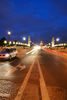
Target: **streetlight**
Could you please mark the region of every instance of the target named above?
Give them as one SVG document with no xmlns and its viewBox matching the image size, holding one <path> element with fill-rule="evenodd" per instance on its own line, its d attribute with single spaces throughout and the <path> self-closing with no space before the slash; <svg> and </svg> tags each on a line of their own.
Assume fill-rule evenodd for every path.
<svg viewBox="0 0 67 100">
<path fill-rule="evenodd" d="M 23 41 L 26 41 L 26 37 L 23 37 Z"/>
<path fill-rule="evenodd" d="M 24 42 L 23 41 L 24 45 L 23 48 L 25 48 L 26 38 L 27 37 L 24 37 L 22 38 Z"/>
<path fill-rule="evenodd" d="M 7 41 L 6 40 L 4 41 L 5 47 L 7 45 Z"/>
<path fill-rule="evenodd" d="M 9 37 L 11 34 L 11 32 L 9 30 L 8 33 Z"/>
<path fill-rule="evenodd" d="M 13 42 L 9 41 L 9 45 L 11 45 L 11 43 Z"/>
<path fill-rule="evenodd" d="M 7 41 L 5 39 L 4 44 L 7 44 Z"/>
<path fill-rule="evenodd" d="M 9 37 L 8 41 L 10 41 L 10 37 L 11 33 L 12 32 L 8 31 L 8 37 Z"/>
<path fill-rule="evenodd" d="M 61 40 L 58 38 L 56 38 L 56 42 L 59 42 Z M 57 48 L 58 50 L 58 47 Z"/>
<path fill-rule="evenodd" d="M 56 38 L 56 40 L 58 43 L 60 39 L 58 38 Z"/>
<path fill-rule="evenodd" d="M 15 45 L 15 42 L 13 40 L 13 45 Z"/>
</svg>

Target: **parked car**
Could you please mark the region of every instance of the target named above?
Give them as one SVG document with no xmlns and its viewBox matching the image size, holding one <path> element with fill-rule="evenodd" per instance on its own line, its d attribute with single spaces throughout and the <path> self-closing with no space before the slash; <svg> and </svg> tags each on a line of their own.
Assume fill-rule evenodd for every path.
<svg viewBox="0 0 67 100">
<path fill-rule="evenodd" d="M 16 57 L 18 52 L 17 52 L 16 48 L 4 48 L 4 49 L 0 51 L 0 59 L 10 59 Z"/>
</svg>

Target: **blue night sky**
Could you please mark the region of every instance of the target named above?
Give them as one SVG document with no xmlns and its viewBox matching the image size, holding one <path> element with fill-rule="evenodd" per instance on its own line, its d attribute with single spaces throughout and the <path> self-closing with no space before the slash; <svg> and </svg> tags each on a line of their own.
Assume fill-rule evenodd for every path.
<svg viewBox="0 0 67 100">
<path fill-rule="evenodd" d="M 8 38 L 7 34 L 8 30 L 12 32 L 11 39 L 17 40 L 17 39 L 21 41 L 23 36 L 27 36 L 30 35 L 33 41 L 38 42 L 41 40 L 43 40 L 45 42 L 50 42 L 53 35 L 55 38 L 60 37 L 60 42 L 67 42 L 67 0 L 0 0 L 0 38 L 3 38 L 1 37 L 6 36 L 6 38 Z"/>
</svg>

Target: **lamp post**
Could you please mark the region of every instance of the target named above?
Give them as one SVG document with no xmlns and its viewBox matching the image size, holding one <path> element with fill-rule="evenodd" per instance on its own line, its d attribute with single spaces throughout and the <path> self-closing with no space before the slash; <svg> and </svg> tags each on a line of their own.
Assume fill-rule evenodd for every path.
<svg viewBox="0 0 67 100">
<path fill-rule="evenodd" d="M 6 40 L 4 41 L 5 47 L 7 45 L 7 41 Z"/>
<path fill-rule="evenodd" d="M 7 44 L 7 41 L 5 39 L 4 44 Z"/>
<path fill-rule="evenodd" d="M 15 41 L 13 41 L 13 45 L 17 44 L 15 42 Z"/>
<path fill-rule="evenodd" d="M 21 38 L 23 39 L 24 43 L 26 43 L 26 37 Z"/>
<path fill-rule="evenodd" d="M 9 37 L 8 41 L 10 41 L 10 37 L 11 33 L 12 32 L 8 31 L 8 37 Z"/>
<path fill-rule="evenodd" d="M 23 39 L 24 43 L 25 44 L 26 43 L 26 37 L 21 38 Z M 25 45 L 24 46 L 23 47 L 25 50 Z"/>
<path fill-rule="evenodd" d="M 11 45 L 11 43 L 13 42 L 9 41 L 9 45 Z"/>
<path fill-rule="evenodd" d="M 8 42 L 9 46 L 11 44 L 10 41 L 10 37 L 11 33 L 12 32 L 8 31 Z"/>
<path fill-rule="evenodd" d="M 56 38 L 56 42 L 59 42 L 61 40 L 58 38 Z M 58 50 L 58 47 L 57 48 Z"/>
</svg>

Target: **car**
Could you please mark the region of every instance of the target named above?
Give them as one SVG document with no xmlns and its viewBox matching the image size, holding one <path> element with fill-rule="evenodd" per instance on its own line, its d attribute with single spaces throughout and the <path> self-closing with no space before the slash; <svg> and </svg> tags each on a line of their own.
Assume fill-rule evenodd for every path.
<svg viewBox="0 0 67 100">
<path fill-rule="evenodd" d="M 0 59 L 10 59 L 16 57 L 18 52 L 17 52 L 16 48 L 5 48 L 1 50 L 0 53 Z"/>
</svg>

